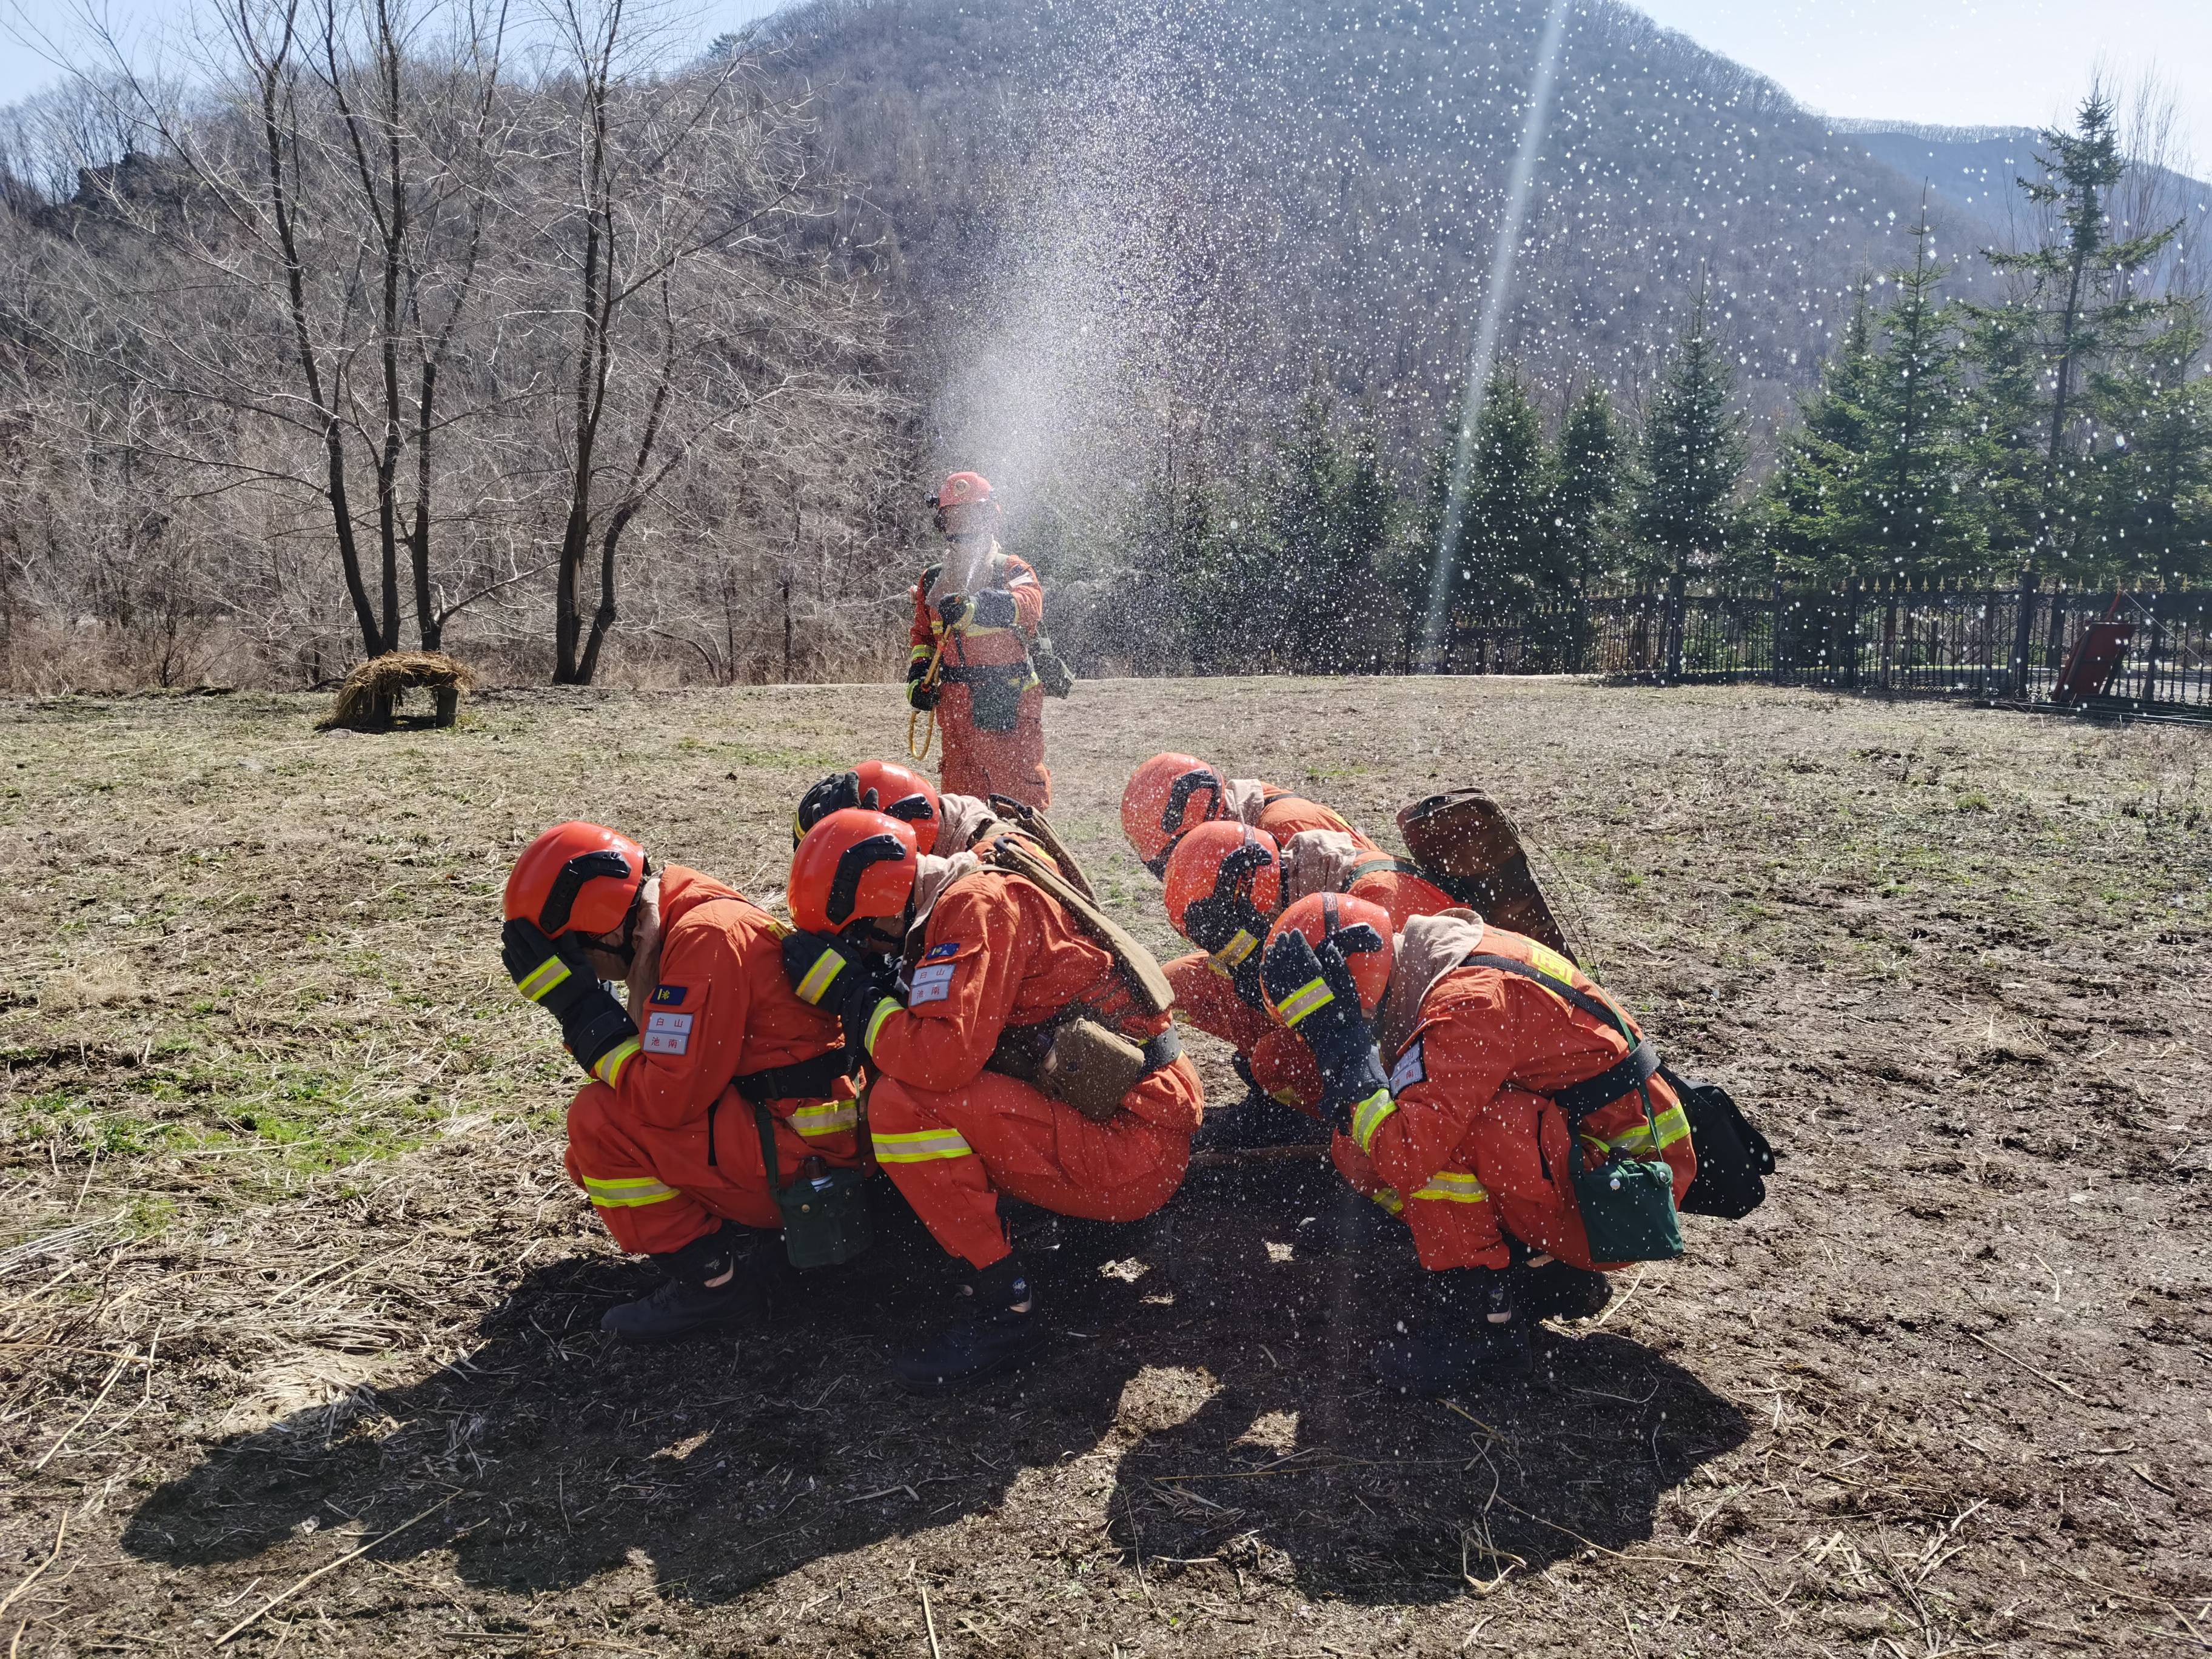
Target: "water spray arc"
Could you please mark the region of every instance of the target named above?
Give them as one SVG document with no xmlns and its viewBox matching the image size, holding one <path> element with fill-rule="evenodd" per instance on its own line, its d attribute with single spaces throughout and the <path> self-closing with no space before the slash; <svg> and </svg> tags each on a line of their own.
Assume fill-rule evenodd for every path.
<svg viewBox="0 0 2212 1659">
<path fill-rule="evenodd" d="M 1469 361 L 1444 518 L 1432 573 L 1420 658 L 1423 672 L 1440 672 L 1452 574 L 1459 557 L 1462 520 L 1472 475 L 1477 432 L 1493 366 L 1537 157 L 1543 141 L 1563 47 L 1569 0 L 1552 0 L 1537 53 L 1524 131 L 1509 182 L 1507 203 L 1498 228 L 1486 289 Z"/>
</svg>

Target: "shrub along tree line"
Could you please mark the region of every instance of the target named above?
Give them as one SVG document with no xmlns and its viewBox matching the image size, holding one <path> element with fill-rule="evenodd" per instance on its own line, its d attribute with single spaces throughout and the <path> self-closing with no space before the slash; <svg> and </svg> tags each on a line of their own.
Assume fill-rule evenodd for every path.
<svg viewBox="0 0 2212 1659">
<path fill-rule="evenodd" d="M 1494 628 L 1538 629 L 1599 587 L 1654 589 L 1678 602 L 1689 585 L 1833 586 L 1852 582 L 2118 585 L 2187 584 L 2212 578 L 2212 395 L 2206 298 L 2174 278 L 2175 225 L 2115 240 L 2110 204 L 2125 172 L 2110 100 L 2093 93 L 2071 130 L 2045 132 L 2038 179 L 2021 183 L 2046 232 L 2033 247 L 1984 255 L 2008 281 L 2002 299 L 1949 303 L 1923 212 L 1910 264 L 1860 283 L 1846 330 L 1762 482 L 1753 483 L 1729 358 L 1701 290 L 1638 423 L 1598 385 L 1569 391 L 1547 432 L 1529 385 L 1510 363 L 1495 373 L 1477 406 L 1472 464 L 1455 507 L 1451 489 L 1459 430 L 1449 423 L 1414 475 L 1391 477 L 1378 459 L 1374 411 L 1343 406 L 1317 379 L 1275 436 L 1232 474 L 1182 480 L 1158 514 L 1165 527 L 1149 562 L 1173 603 L 1155 618 L 1202 672 L 1407 670 L 1419 666 L 1431 599 L 1441 595 L 1446 637 Z M 1455 568 L 1435 568 L 1449 544 Z"/>
</svg>

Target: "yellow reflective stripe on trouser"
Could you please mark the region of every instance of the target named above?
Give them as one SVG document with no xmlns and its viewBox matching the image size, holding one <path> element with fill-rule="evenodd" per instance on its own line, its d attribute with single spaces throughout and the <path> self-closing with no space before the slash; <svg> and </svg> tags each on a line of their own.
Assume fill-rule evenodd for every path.
<svg viewBox="0 0 2212 1659">
<path fill-rule="evenodd" d="M 1383 1121 L 1397 1109 L 1388 1087 L 1377 1089 L 1354 1108 L 1352 1122 L 1352 1137 L 1364 1154 L 1370 1150 L 1372 1139 Z"/>
<path fill-rule="evenodd" d="M 641 1045 L 638 1038 L 632 1036 L 623 1041 L 599 1059 L 591 1068 L 593 1074 L 610 1087 L 617 1087 L 620 1073 L 628 1061 L 641 1051 Z"/>
<path fill-rule="evenodd" d="M 811 1005 L 817 1005 L 845 964 L 842 957 L 833 951 L 824 950 L 795 988 L 795 993 L 800 1000 Z"/>
<path fill-rule="evenodd" d="M 1298 989 L 1278 1005 L 1279 1016 L 1286 1026 L 1294 1027 L 1305 1018 L 1333 1000 L 1333 994 L 1323 979 L 1317 977 Z"/>
<path fill-rule="evenodd" d="M 596 1179 L 583 1176 L 583 1184 L 592 1204 L 606 1208 L 635 1207 L 664 1201 L 679 1196 L 678 1190 L 653 1178 Z"/>
<path fill-rule="evenodd" d="M 1609 1146 L 1592 1135 L 1585 1139 L 1609 1151 L 1632 1155 L 1644 1155 L 1660 1151 L 1686 1138 L 1690 1133 L 1685 1112 L 1678 1106 L 1656 1115 L 1657 1134 L 1655 1146 L 1652 1125 L 1638 1122 L 1611 1140 Z"/>
<path fill-rule="evenodd" d="M 518 983 L 518 989 L 528 1000 L 538 1001 L 571 975 L 568 963 L 557 956 L 548 959 Z"/>
<path fill-rule="evenodd" d="M 858 1104 L 855 1100 L 826 1102 L 794 1109 L 789 1120 L 791 1127 L 802 1136 L 830 1134 L 855 1128 L 858 1121 Z"/>
<path fill-rule="evenodd" d="M 1414 1200 L 1437 1200 L 1462 1203 L 1480 1203 L 1487 1201 L 1488 1194 L 1478 1178 L 1474 1174 L 1446 1170 L 1436 1173 L 1426 1184 L 1409 1196 Z"/>
<path fill-rule="evenodd" d="M 973 1150 L 957 1130 L 945 1128 L 891 1133 L 874 1133 L 872 1141 L 878 1162 L 884 1164 L 915 1163 L 973 1155 Z"/>
<path fill-rule="evenodd" d="M 880 1000 L 869 1020 L 863 1041 L 863 1048 L 872 1055 L 882 1026 L 890 1015 L 902 1011 L 900 1005 L 895 999 L 886 997 Z"/>
</svg>

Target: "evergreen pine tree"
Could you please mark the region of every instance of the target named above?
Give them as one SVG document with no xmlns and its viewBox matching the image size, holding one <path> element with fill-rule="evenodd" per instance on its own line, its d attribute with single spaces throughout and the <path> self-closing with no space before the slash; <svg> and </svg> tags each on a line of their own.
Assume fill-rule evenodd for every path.
<svg viewBox="0 0 2212 1659">
<path fill-rule="evenodd" d="M 2085 379 L 2100 359 L 2123 359 L 2142 345 L 2144 331 L 2169 306 L 2131 292 L 2130 273 L 2154 261 L 2171 244 L 2178 226 L 2117 241 L 2109 235 L 2107 202 L 2124 174 L 2112 101 L 2100 90 L 2093 90 L 2078 110 L 2076 131 L 2046 130 L 2041 137 L 2047 153 L 2036 157 L 2043 179 L 2020 182 L 2031 203 L 2056 210 L 2057 237 L 2030 251 L 1986 253 L 1994 268 L 2021 277 L 2024 289 L 2016 301 L 2033 352 L 2045 372 L 2036 400 L 2040 453 L 2034 562 L 2056 570 L 2064 568 L 2084 528 L 2081 462 L 2086 452 L 2075 429 L 2084 411 L 2076 404 Z"/>
<path fill-rule="evenodd" d="M 1549 562 L 1556 582 L 1578 598 L 1605 576 L 1619 552 L 1618 511 L 1620 501 L 1624 437 L 1607 392 L 1594 384 L 1571 403 L 1565 415 L 1551 463 L 1548 501 L 1553 553 Z"/>
<path fill-rule="evenodd" d="M 1966 434 L 1958 343 L 1937 291 L 1948 271 L 1929 256 L 1930 231 L 1923 198 L 1913 265 L 1892 273 L 1899 296 L 1881 316 L 1885 344 L 1864 392 L 1873 445 L 1858 482 L 1855 516 L 1865 532 L 1848 568 L 1852 574 L 1895 576 L 1966 573 L 1983 563 L 1987 543 L 1962 490 L 1974 459 Z"/>
<path fill-rule="evenodd" d="M 1547 520 L 1547 483 L 1540 419 L 1516 373 L 1502 366 L 1492 377 L 1478 422 L 1472 475 L 1463 507 L 1453 616 L 1458 621 L 1492 623 L 1525 612 L 1544 580 L 1550 544 Z"/>
<path fill-rule="evenodd" d="M 1268 544 L 1283 605 L 1275 647 L 1283 665 L 1302 672 L 1340 672 L 1375 659 L 1377 561 L 1390 533 L 1391 502 L 1377 454 L 1371 417 L 1348 435 L 1337 416 L 1334 399 L 1317 379 L 1300 401 L 1288 430 L 1274 447 L 1275 477 L 1267 504 Z M 1239 596 L 1237 608 L 1243 609 L 1259 595 Z"/>
<path fill-rule="evenodd" d="M 2172 320 L 2131 372 L 2098 389 L 2114 432 L 2100 454 L 2101 496 L 2094 519 L 2106 573 L 2120 580 L 2156 580 L 2168 586 L 2212 576 L 2212 376 L 2193 372 L 2204 351 L 2209 333 L 2202 300 L 2192 298 L 2176 306 Z"/>
<path fill-rule="evenodd" d="M 1732 505 L 1746 459 L 1741 420 L 1731 410 L 1733 374 L 1712 331 L 1705 287 L 1701 284 L 1690 321 L 1662 377 L 1645 425 L 1632 509 L 1634 532 L 1667 583 L 1669 617 L 1668 672 L 1680 672 L 1680 623 L 1687 583 L 1692 574 L 1718 568 L 1735 538 L 1741 521 Z"/>
<path fill-rule="evenodd" d="M 1819 386 L 1801 402 L 1801 422 L 1785 439 L 1778 465 L 1765 489 L 1762 507 L 1767 544 L 1776 574 L 1796 580 L 1831 580 L 1849 570 L 1865 532 L 1860 512 L 1863 475 L 1875 442 L 1875 359 L 1872 315 L 1866 285 L 1862 283 L 1842 346 L 1823 368 Z"/>
</svg>

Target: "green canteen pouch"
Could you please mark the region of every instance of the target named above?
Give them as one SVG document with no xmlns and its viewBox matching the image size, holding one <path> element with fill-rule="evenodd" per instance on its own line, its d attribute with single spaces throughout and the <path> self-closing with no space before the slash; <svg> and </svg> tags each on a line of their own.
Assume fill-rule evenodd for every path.
<svg viewBox="0 0 2212 1659">
<path fill-rule="evenodd" d="M 787 1188 L 780 1180 L 771 1116 L 763 1104 L 755 1107 L 767 1178 L 781 1214 L 787 1256 L 793 1268 L 804 1269 L 838 1265 L 859 1256 L 872 1244 L 872 1224 L 866 1188 L 866 1172 L 859 1169 L 832 1167 L 812 1177 L 803 1175 Z"/>
<path fill-rule="evenodd" d="M 1670 1260 L 1684 1255 L 1685 1246 L 1674 1198 L 1672 1168 L 1663 1161 L 1613 1158 L 1595 1168 L 1583 1167 L 1580 1136 L 1577 1134 L 1571 1173 L 1577 1209 L 1584 1226 L 1591 1261 L 1597 1262 Z"/>
</svg>

